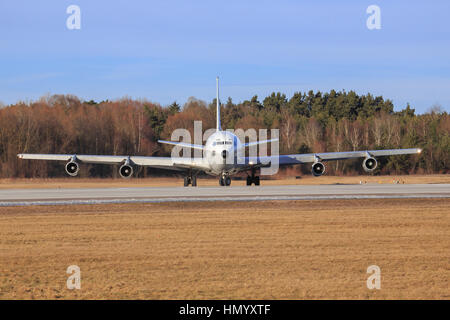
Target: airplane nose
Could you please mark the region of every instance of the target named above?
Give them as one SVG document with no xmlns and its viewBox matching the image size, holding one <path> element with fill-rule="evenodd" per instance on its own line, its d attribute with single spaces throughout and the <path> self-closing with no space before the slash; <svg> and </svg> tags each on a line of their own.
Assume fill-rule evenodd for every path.
<svg viewBox="0 0 450 320">
<path fill-rule="evenodd" d="M 222 154 L 223 159 L 226 159 L 228 154 L 228 153 L 225 149 L 224 151 L 223 149 Z"/>
</svg>

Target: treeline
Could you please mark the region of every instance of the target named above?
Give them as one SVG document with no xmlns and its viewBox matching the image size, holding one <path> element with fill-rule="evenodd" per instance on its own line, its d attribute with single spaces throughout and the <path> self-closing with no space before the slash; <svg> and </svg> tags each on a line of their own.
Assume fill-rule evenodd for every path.
<svg viewBox="0 0 450 320">
<path fill-rule="evenodd" d="M 280 153 L 295 153 L 421 147 L 423 151 L 420 156 L 400 156 L 380 159 L 381 169 L 376 169 L 378 174 L 448 173 L 450 150 L 450 115 L 437 108 L 418 116 L 409 105 L 399 112 L 394 112 L 392 101 L 370 95 L 358 95 L 354 92 L 337 92 L 333 90 L 328 93 L 314 92 L 296 93 L 289 99 L 282 93 L 273 93 L 260 101 L 257 96 L 237 104 L 229 98 L 222 106 L 222 127 L 229 128 L 280 129 Z M 38 102 L 20 103 L 0 108 L 0 177 L 49 177 L 64 176 L 63 164 L 41 161 L 18 161 L 17 153 L 47 153 L 170 156 L 170 148 L 157 144 L 158 139 L 169 139 L 173 130 L 177 128 L 188 128 L 192 133 L 194 120 L 203 120 L 203 130 L 215 127 L 215 100 L 209 103 L 192 98 L 182 107 L 176 103 L 163 107 L 155 103 L 125 98 L 115 101 L 80 101 L 77 97 L 69 95 L 56 95 L 41 98 Z M 327 173 L 332 174 L 354 174 L 362 172 L 360 161 L 338 161 L 327 164 Z M 90 165 L 83 168 L 82 175 L 102 177 L 117 176 L 113 166 Z M 310 166 L 301 166 L 297 169 L 309 174 Z M 151 174 L 152 170 L 139 170 L 139 176 Z"/>
</svg>

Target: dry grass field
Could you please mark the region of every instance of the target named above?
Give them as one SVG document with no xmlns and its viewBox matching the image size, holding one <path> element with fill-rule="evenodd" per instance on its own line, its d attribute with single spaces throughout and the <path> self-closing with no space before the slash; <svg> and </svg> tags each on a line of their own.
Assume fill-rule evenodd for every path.
<svg viewBox="0 0 450 320">
<path fill-rule="evenodd" d="M 427 298 L 450 299 L 450 199 L 414 199 L 369 200 L 183 203 L 16 207 L 0 208 L 0 299 L 278 299 L 339 299 L 343 298 L 366 299 L 423 299 Z M 367 290 L 367 266 L 376 264 L 381 268 L 381 290 Z M 81 290 L 68 290 L 66 286 L 68 265 L 78 265 L 81 269 Z"/>
<path fill-rule="evenodd" d="M 106 179 L 84 178 L 74 177 L 76 178 L 24 179 L 0 179 L 0 189 L 50 188 L 91 188 L 100 187 L 104 188 L 111 187 L 152 187 L 183 186 L 183 179 L 179 177 L 157 178 L 133 179 Z M 446 174 L 434 175 L 378 176 L 365 175 L 363 176 L 329 176 L 313 177 L 312 175 L 304 176 L 297 180 L 295 176 L 287 177 L 282 177 L 278 179 L 262 180 L 261 185 L 306 185 L 329 184 L 343 184 L 376 183 L 392 184 L 393 183 L 419 184 L 426 183 L 450 183 L 450 175 Z M 198 178 L 198 186 L 218 186 L 218 178 Z M 232 180 L 232 186 L 243 186 L 246 184 L 245 180 Z"/>
</svg>

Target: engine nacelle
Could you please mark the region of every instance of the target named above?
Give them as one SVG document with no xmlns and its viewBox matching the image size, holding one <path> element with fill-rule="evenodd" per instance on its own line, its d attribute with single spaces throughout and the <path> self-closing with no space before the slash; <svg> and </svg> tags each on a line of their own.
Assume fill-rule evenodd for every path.
<svg viewBox="0 0 450 320">
<path fill-rule="evenodd" d="M 65 171 L 71 176 L 75 176 L 77 175 L 79 171 L 79 167 L 78 163 L 74 161 L 71 161 L 67 163 L 65 167 Z"/>
<path fill-rule="evenodd" d="M 363 168 L 366 172 L 370 172 L 374 171 L 377 167 L 377 163 L 376 159 L 372 157 L 367 157 L 369 158 L 364 159 L 362 164 Z"/>
<path fill-rule="evenodd" d="M 315 176 L 320 176 L 324 174 L 326 169 L 324 164 L 320 162 L 315 162 L 312 166 L 312 174 Z"/>
<path fill-rule="evenodd" d="M 122 178 L 130 178 L 132 176 L 133 172 L 133 168 L 132 166 L 128 164 L 123 164 L 119 169 L 119 173 Z"/>
</svg>

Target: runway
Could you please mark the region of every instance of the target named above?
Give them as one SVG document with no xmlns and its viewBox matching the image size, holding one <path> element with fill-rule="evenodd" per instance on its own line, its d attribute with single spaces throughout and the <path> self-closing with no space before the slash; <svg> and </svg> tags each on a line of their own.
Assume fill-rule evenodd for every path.
<svg viewBox="0 0 450 320">
<path fill-rule="evenodd" d="M 130 203 L 195 201 L 252 201 L 275 200 L 319 200 L 342 199 L 377 199 L 400 198 L 450 198 L 450 184 L 365 184 L 361 185 L 308 185 L 233 187 L 144 187 L 122 188 L 91 188 L 57 189 L 28 189 L 0 190 L 0 206 L 54 205 L 87 204 Z"/>
</svg>

